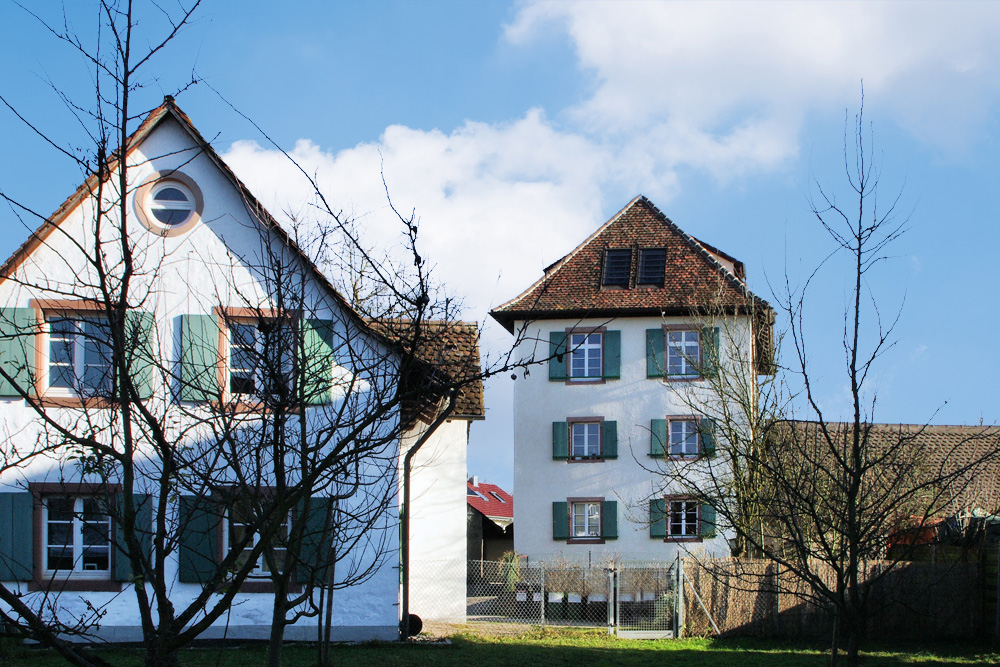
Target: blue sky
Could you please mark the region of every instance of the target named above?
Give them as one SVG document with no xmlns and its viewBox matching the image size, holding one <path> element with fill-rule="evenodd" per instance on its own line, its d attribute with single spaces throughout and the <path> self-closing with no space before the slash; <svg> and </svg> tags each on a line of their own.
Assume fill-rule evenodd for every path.
<svg viewBox="0 0 1000 667">
<path fill-rule="evenodd" d="M 769 300 L 788 274 L 799 281 L 831 247 L 808 211 L 813 177 L 849 201 L 842 170 L 845 112 L 854 116 L 864 80 L 866 118 L 873 124 L 885 203 L 900 190 L 910 229 L 869 284 L 889 314 L 905 299 L 895 345 L 878 366 L 878 422 L 993 423 L 999 417 L 992 387 L 1000 369 L 992 341 L 999 324 L 993 289 L 998 231 L 1000 48 L 994 37 L 1000 22 L 1000 4 L 913 3 L 373 2 L 205 2 L 192 26 L 148 68 L 136 103 L 148 109 L 189 80 L 193 70 L 315 174 L 334 203 L 357 217 L 373 242 L 390 246 L 397 241 L 382 191 L 381 170 L 397 207 L 421 216 L 424 251 L 451 293 L 464 297 L 466 319 L 485 323 L 484 354 L 496 354 L 510 338 L 487 318 L 488 309 L 516 295 L 635 195 L 644 193 L 683 229 L 745 261 L 752 289 Z M 92 74 L 72 50 L 54 42 L 22 9 L 0 4 L 0 56 L 5 64 L 0 95 L 65 145 L 86 149 L 87 137 L 46 82 L 50 80 L 81 105 L 93 100 Z M 272 211 L 301 211 L 309 191 L 287 163 L 207 85 L 195 85 L 177 97 L 182 108 Z M 47 214 L 82 180 L 78 171 L 0 107 L 6 159 L 0 165 L 0 189 Z M 806 312 L 814 379 L 822 405 L 834 416 L 845 414 L 848 395 L 840 339 L 849 283 L 843 263 L 835 261 L 823 270 Z M 511 381 L 501 377 L 487 386 L 488 419 L 470 432 L 469 473 L 512 487 Z M 8 255 L 29 233 L 9 210 L 0 211 L 0 254 Z M 92 35 L 97 13 L 74 8 L 70 23 L 83 35 Z M 140 35 L 163 26 L 147 6 L 140 11 Z M 37 11 L 56 18 L 60 3 L 39 3 Z"/>
</svg>

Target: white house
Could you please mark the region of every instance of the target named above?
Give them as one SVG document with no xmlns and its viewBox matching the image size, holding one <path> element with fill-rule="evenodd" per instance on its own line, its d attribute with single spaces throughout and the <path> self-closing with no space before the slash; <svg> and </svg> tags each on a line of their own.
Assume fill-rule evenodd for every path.
<svg viewBox="0 0 1000 667">
<path fill-rule="evenodd" d="M 601 563 L 609 560 L 658 561 L 673 559 L 679 547 L 717 554 L 729 554 L 726 527 L 717 525 L 713 508 L 688 499 L 656 472 L 665 466 L 686 465 L 697 475 L 697 462 L 710 460 L 724 443 L 715 441 L 713 423 L 695 408 L 704 384 L 702 374 L 734 361 L 731 344 L 754 346 L 762 335 L 743 307 L 749 299 L 771 311 L 747 290 L 743 263 L 685 233 L 640 195 L 570 253 L 545 270 L 543 277 L 519 296 L 490 313 L 510 332 L 522 334 L 521 357 L 549 358 L 547 372 L 531 372 L 517 379 L 514 390 L 515 494 L 515 551 L 532 559 Z"/>
<path fill-rule="evenodd" d="M 160 575 L 172 605 L 181 610 L 213 586 L 201 604 L 207 610 L 231 593 L 232 603 L 199 637 L 266 638 L 270 630 L 274 574 L 290 555 L 284 538 L 301 530 L 297 570 L 288 581 L 289 594 L 310 594 L 305 582 L 359 582 L 336 591 L 331 612 L 334 639 L 396 639 L 399 625 L 398 523 L 395 509 L 401 439 L 409 447 L 432 419 L 401 425 L 399 406 L 381 412 L 382 400 L 397 391 L 399 351 L 357 315 L 219 157 L 169 97 L 131 135 L 124 150 L 128 178 L 123 190 L 115 161 L 106 179 L 89 178 L 0 269 L 0 581 L 31 608 L 62 620 L 86 618 L 95 608 L 104 615 L 85 635 L 118 642 L 141 640 L 139 601 L 132 588 Z M 465 457 L 469 420 L 483 416 L 480 392 L 428 438 L 417 462 L 431 472 L 417 482 L 413 514 L 423 541 L 416 551 L 437 550 L 442 535 L 462 560 L 465 548 Z M 312 497 L 300 498 L 277 525 L 267 524 L 279 545 L 259 538 L 266 525 L 252 523 L 253 505 L 283 502 L 278 478 L 294 483 L 311 474 Z M 280 438 L 273 435 L 275 397 L 295 394 L 300 406 L 284 415 Z M 315 639 L 317 621 L 305 615 L 284 630 L 288 639 Z M 331 453 L 341 437 L 349 437 L 353 453 L 334 468 Z M 277 449 L 276 442 L 292 442 L 291 432 L 307 433 L 309 447 Z M 464 615 L 464 571 L 449 587 Z M 299 610 L 320 603 L 317 594 L 295 600 Z M 116 462 L 119 455 L 133 463 L 127 477 Z M 125 345 L 108 345 L 114 335 L 129 335 Z M 135 543 L 121 525 L 134 519 Z M 329 570 L 331 538 L 339 561 Z M 134 518 L 113 509 L 134 504 Z M 201 621 L 203 612 L 190 616 L 186 628 Z M 123 293 L 121 313 L 109 307 Z M 124 360 L 109 359 L 110 349 L 120 350 Z"/>
</svg>

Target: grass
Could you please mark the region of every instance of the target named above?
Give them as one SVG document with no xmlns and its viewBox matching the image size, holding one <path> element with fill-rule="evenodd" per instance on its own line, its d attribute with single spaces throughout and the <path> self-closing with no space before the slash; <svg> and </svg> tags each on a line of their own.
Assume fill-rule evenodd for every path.
<svg viewBox="0 0 1000 667">
<path fill-rule="evenodd" d="M 332 650 L 332 662 L 339 667 L 367 666 L 390 667 L 422 666 L 441 667 L 488 667 L 492 665 L 543 665 L 547 667 L 584 667 L 610 665 L 661 667 L 666 664 L 688 667 L 719 667 L 731 665 L 762 667 L 822 666 L 826 664 L 827 656 L 823 646 L 765 640 L 741 639 L 619 640 L 599 631 L 544 631 L 536 629 L 519 636 L 487 637 L 465 634 L 454 635 L 449 645 L 422 643 L 407 644 L 375 643 L 336 646 Z M 954 643 L 919 646 L 873 646 L 863 654 L 865 667 L 893 667 L 901 665 L 1000 665 L 1000 653 L 985 647 Z M 264 664 L 266 652 L 262 645 L 235 648 L 199 648 L 183 651 L 181 661 L 185 667 L 251 667 Z M 6 667 L 45 667 L 65 664 L 51 651 L 19 648 L 11 650 L 0 661 Z M 286 667 L 315 667 L 315 648 L 289 644 L 284 653 Z M 122 667 L 140 667 L 143 655 L 137 650 L 114 649 L 98 652 L 107 660 Z"/>
</svg>

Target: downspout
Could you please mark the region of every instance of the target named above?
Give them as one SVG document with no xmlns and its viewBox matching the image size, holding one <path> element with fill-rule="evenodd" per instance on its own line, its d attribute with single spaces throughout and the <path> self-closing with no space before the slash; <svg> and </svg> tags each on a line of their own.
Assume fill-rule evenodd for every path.
<svg viewBox="0 0 1000 667">
<path fill-rule="evenodd" d="M 412 460 L 415 455 L 442 423 L 446 421 L 454 411 L 457 397 L 457 389 L 451 389 L 447 405 L 412 446 L 408 450 L 404 457 L 403 472 L 403 498 L 401 511 L 402 517 L 400 529 L 401 572 L 401 588 L 402 588 L 400 633 L 402 642 L 409 638 L 409 615 L 410 531 L 410 479 Z"/>
</svg>

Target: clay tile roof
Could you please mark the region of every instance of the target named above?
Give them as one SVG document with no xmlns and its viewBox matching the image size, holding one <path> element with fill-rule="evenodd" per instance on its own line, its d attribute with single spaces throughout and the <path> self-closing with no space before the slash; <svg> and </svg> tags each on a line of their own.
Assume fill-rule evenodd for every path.
<svg viewBox="0 0 1000 667">
<path fill-rule="evenodd" d="M 513 497 L 497 485 L 481 482 L 475 487 L 471 481 L 467 481 L 467 504 L 487 517 L 501 519 L 513 520 Z M 500 499 L 494 497 L 494 492 Z"/>
<path fill-rule="evenodd" d="M 576 317 L 605 317 L 649 315 L 686 315 L 696 310 L 723 308 L 727 312 L 748 312 L 752 307 L 771 316 L 771 306 L 750 292 L 744 283 L 745 273 L 741 262 L 685 233 L 643 196 L 638 196 L 574 250 L 545 270 L 543 277 L 522 294 L 492 311 L 491 315 L 512 333 L 515 320 L 523 319 L 546 319 Z M 607 248 L 632 249 L 630 288 L 601 288 L 604 253 Z M 667 254 L 665 279 L 662 287 L 635 287 L 639 248 L 665 248 Z M 732 265 L 732 270 L 720 262 L 719 258 Z"/>
<path fill-rule="evenodd" d="M 877 423 L 871 425 L 869 438 L 873 449 L 905 441 L 900 454 L 910 460 L 919 461 L 929 475 L 955 479 L 952 488 L 946 489 L 942 499 L 948 515 L 962 515 L 973 511 L 993 515 L 1000 514 L 1000 426 L 940 425 L 925 425 Z M 796 437 L 807 443 L 810 439 L 820 442 L 821 433 L 818 422 L 806 421 L 785 421 L 778 424 L 778 434 L 783 429 L 791 429 Z M 826 426 L 837 438 L 850 433 L 850 424 L 830 422 Z"/>
</svg>

